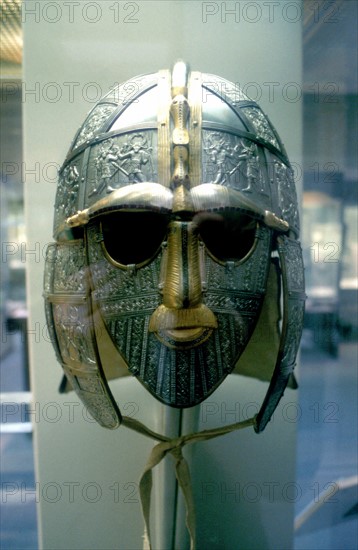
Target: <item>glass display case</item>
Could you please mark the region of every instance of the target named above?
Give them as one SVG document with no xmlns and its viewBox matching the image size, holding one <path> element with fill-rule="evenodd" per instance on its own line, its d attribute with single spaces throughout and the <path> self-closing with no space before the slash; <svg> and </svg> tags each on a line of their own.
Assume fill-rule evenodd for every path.
<svg viewBox="0 0 358 550">
<path fill-rule="evenodd" d="M 202 2 L 182 1 L 40 2 L 33 0 L 0 0 L 2 40 L 1 105 L 2 249 L 1 284 L 3 340 L 1 360 L 2 502 L 1 539 L 6 548 L 43 549 L 137 549 L 143 546 L 143 523 L 138 482 L 154 442 L 127 430 L 105 431 L 97 425 L 73 392 L 58 394 L 62 376 L 45 323 L 43 303 L 43 279 L 45 251 L 51 240 L 57 175 L 75 133 L 98 100 L 114 86 L 135 76 L 170 68 L 177 59 L 186 59 L 194 70 L 225 76 L 258 102 L 278 130 L 294 168 L 301 209 L 301 239 L 306 269 L 307 310 L 298 377 L 299 391 L 288 388 L 272 421 L 262 435 L 244 431 L 184 449 L 192 474 L 199 549 L 236 549 L 356 550 L 357 456 L 355 444 L 357 436 L 357 298 L 358 294 L 357 193 L 357 0 L 300 0 L 276 2 Z M 127 376 L 109 383 L 124 413 L 173 438 L 200 429 L 209 429 L 236 422 L 256 413 L 267 389 L 267 383 L 233 374 L 200 406 L 183 413 L 155 401 L 135 378 Z M 184 505 L 168 458 L 155 470 L 152 500 L 152 533 L 155 548 L 189 548 Z M 25 296 L 24 272 L 27 277 L 27 308 L 23 308 Z"/>
<path fill-rule="evenodd" d="M 334 199 L 323 193 L 317 192 L 305 192 L 303 196 L 303 238 L 302 242 L 304 253 L 307 299 L 306 306 L 305 325 L 311 332 L 310 336 L 313 340 L 314 344 L 323 348 L 336 356 L 339 339 L 338 329 L 339 301 L 339 290 L 342 260 L 343 236 L 342 209 L 341 201 Z"/>
</svg>

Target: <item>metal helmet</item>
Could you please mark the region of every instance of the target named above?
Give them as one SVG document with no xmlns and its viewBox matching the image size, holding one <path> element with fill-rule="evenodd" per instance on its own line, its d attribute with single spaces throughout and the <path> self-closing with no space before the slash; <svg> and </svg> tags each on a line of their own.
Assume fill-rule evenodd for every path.
<svg viewBox="0 0 358 550">
<path fill-rule="evenodd" d="M 301 334 L 304 308 L 304 274 L 300 245 L 298 241 L 299 223 L 293 172 L 281 141 L 270 121 L 257 104 L 246 96 L 238 86 L 219 77 L 192 71 L 181 61 L 171 70 L 137 77 L 114 88 L 96 104 L 77 133 L 60 172 L 55 205 L 54 242 L 48 248 L 45 275 L 46 316 L 53 343 L 68 380 L 95 419 L 106 428 L 115 428 L 121 423 L 121 414 L 107 383 L 108 379 L 131 371 L 160 402 L 177 408 L 191 407 L 206 399 L 231 372 L 240 372 L 240 357 L 252 344 L 255 327 L 269 323 L 279 336 L 266 351 L 277 356 L 266 397 L 256 418 L 255 431 L 263 430 L 282 396 L 293 368 Z M 282 322 L 269 311 L 278 307 L 282 295 Z M 260 356 L 257 372 L 264 368 L 265 359 Z"/>
</svg>

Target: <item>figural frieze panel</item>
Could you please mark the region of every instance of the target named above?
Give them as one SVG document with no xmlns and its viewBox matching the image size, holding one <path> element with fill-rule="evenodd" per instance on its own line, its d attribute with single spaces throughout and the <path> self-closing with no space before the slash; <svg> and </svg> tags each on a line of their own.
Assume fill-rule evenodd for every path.
<svg viewBox="0 0 358 550">
<path fill-rule="evenodd" d="M 156 181 L 157 177 L 156 163 L 152 159 L 156 158 L 157 150 L 157 136 L 155 131 L 145 131 L 126 134 L 106 140 L 92 147 L 89 161 L 87 183 L 87 195 L 88 199 L 91 203 L 99 197 L 105 196 L 115 190 L 125 185 L 146 181 Z"/>
<path fill-rule="evenodd" d="M 254 142 L 248 139 L 224 132 L 204 130 L 202 135 L 203 143 L 202 169 L 203 175 L 203 181 L 216 184 L 223 185 L 249 194 L 253 194 L 259 197 L 263 204 L 271 206 L 269 197 L 270 192 L 268 179 L 264 170 L 265 163 L 263 161 L 261 148 Z"/>
<path fill-rule="evenodd" d="M 54 230 L 56 230 L 65 219 L 76 212 L 79 208 L 78 200 L 82 163 L 82 155 L 79 155 L 70 163 L 65 166 L 59 175 L 55 204 Z"/>
</svg>

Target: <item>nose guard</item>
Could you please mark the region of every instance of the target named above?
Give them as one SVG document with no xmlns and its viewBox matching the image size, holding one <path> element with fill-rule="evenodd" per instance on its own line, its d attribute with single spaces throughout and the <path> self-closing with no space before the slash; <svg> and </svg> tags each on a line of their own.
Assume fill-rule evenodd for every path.
<svg viewBox="0 0 358 550">
<path fill-rule="evenodd" d="M 69 381 L 101 425 L 111 428 L 118 426 L 122 417 L 107 384 L 109 363 L 116 363 L 136 376 L 158 400 L 175 407 L 188 407 L 198 404 L 211 394 L 231 371 L 236 370 L 261 315 L 271 266 L 279 261 L 283 290 L 283 320 L 277 360 L 267 395 L 257 419 L 256 431 L 264 429 L 283 392 L 293 368 L 302 326 L 304 298 L 303 265 L 297 236 L 299 230 L 295 188 L 287 155 L 276 132 L 256 103 L 251 101 L 234 85 L 217 77 L 189 71 L 182 62 L 172 70 L 134 79 L 137 92 L 130 101 L 124 97 L 125 83 L 105 96 L 93 110 L 77 134 L 61 171 L 56 199 L 54 228 L 57 242 L 49 247 L 45 277 L 46 315 L 56 351 Z M 196 219 L 207 219 L 206 230 Z M 224 222 L 210 227 L 212 218 Z M 249 244 L 241 245 L 249 237 Z"/>
<path fill-rule="evenodd" d="M 149 326 L 149 332 L 153 332 L 162 343 L 177 350 L 188 349 L 203 344 L 210 336 L 213 329 L 217 327 L 217 320 L 213 313 L 202 301 L 202 287 L 199 262 L 199 242 L 198 237 L 193 230 L 193 222 L 186 222 L 172 221 L 168 229 L 167 253 L 165 277 L 163 287 L 163 303 L 155 310 L 150 319 Z"/>
</svg>

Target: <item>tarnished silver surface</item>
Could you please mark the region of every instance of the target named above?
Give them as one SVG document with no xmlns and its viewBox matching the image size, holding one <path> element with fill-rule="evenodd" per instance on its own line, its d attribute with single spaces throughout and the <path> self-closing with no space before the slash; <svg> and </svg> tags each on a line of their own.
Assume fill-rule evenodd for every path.
<svg viewBox="0 0 358 550">
<path fill-rule="evenodd" d="M 268 142 L 279 150 L 280 146 L 273 129 L 268 119 L 264 114 L 259 107 L 255 106 L 249 106 L 247 107 L 242 107 L 242 111 L 247 119 L 248 118 L 252 125 L 254 131 L 259 138 Z"/>
<path fill-rule="evenodd" d="M 123 363 L 158 400 L 175 407 L 189 407 L 201 402 L 236 368 L 260 317 L 272 256 L 278 251 L 282 270 L 284 311 L 280 347 L 273 377 L 256 424 L 257 431 L 262 431 L 278 403 L 294 365 L 301 332 L 304 302 L 303 264 L 298 240 L 299 222 L 293 172 L 282 144 L 273 126 L 257 104 L 249 99 L 238 86 L 219 77 L 190 71 L 182 61 L 173 70 L 135 78 L 114 88 L 94 107 L 77 133 L 60 173 L 55 206 L 54 232 L 56 243 L 48 248 L 44 285 L 47 321 L 56 352 L 68 379 L 93 416 L 104 426 L 111 428 L 119 426 L 121 415 L 106 382 L 104 361 Z M 101 355 L 103 333 L 117 352 L 110 358 Z"/>
<path fill-rule="evenodd" d="M 90 141 L 93 136 L 100 130 L 102 125 L 108 119 L 110 114 L 117 108 L 117 104 L 102 103 L 94 108 L 88 117 L 85 123 L 81 129 L 79 134 L 75 142 L 74 148 L 82 145 L 85 141 Z"/>
<path fill-rule="evenodd" d="M 293 371 L 301 337 L 303 322 L 305 298 L 304 273 L 300 243 L 287 237 L 280 236 L 278 240 L 278 248 L 283 278 L 283 315 L 280 347 L 274 373 L 265 400 L 256 420 L 255 430 L 259 432 L 263 431 L 282 397 L 290 376 Z"/>
<path fill-rule="evenodd" d="M 118 188 L 130 183 L 137 183 L 145 181 L 157 181 L 157 136 L 155 131 L 146 131 L 144 132 L 135 132 L 104 141 L 93 147 L 89 158 L 87 178 L 87 197 L 86 204 L 91 204 L 93 199 L 110 193 Z"/>
<path fill-rule="evenodd" d="M 298 236 L 300 227 L 299 224 L 299 219 L 297 205 L 297 199 L 295 186 L 293 176 L 293 169 L 280 161 L 275 159 L 274 163 L 275 179 L 278 196 L 278 204 L 282 218 L 288 221 L 289 225 Z"/>
<path fill-rule="evenodd" d="M 81 177 L 83 156 L 81 155 L 74 159 L 71 163 L 67 164 L 59 174 L 58 184 L 55 202 L 54 233 L 57 233 L 58 227 L 62 225 L 67 217 L 80 208 L 79 200 L 80 190 L 80 182 L 84 183 Z"/>
<path fill-rule="evenodd" d="M 180 407 L 196 404 L 208 395 L 234 367 L 238 358 L 247 344 L 252 332 L 264 295 L 269 259 L 270 230 L 263 227 L 258 230 L 256 250 L 242 269 L 219 264 L 206 255 L 202 279 L 206 281 L 207 290 L 203 301 L 214 313 L 218 320 L 218 329 L 215 334 L 200 346 L 180 350 L 159 343 L 154 334 L 148 331 L 150 317 L 160 304 L 160 295 L 157 290 L 160 285 L 160 266 L 163 260 L 163 252 L 149 265 L 137 271 L 135 275 L 129 270 L 119 270 L 104 258 L 101 247 L 102 236 L 96 223 L 88 228 L 89 262 L 94 288 L 93 298 L 98 304 L 108 330 L 116 344 L 123 354 L 132 373 L 138 375 L 147 388 L 164 403 Z"/>
<path fill-rule="evenodd" d="M 203 74 L 202 82 L 203 88 L 208 90 L 212 93 L 220 97 L 224 101 L 228 101 L 235 106 L 239 104 L 244 101 L 251 101 L 249 97 L 244 93 L 238 85 L 227 80 L 219 76 L 211 74 Z M 205 103 L 207 96 L 204 92 L 203 96 L 203 100 Z"/>
<path fill-rule="evenodd" d="M 136 101 L 142 90 L 147 88 L 156 81 L 156 75 L 146 75 L 135 77 L 129 81 L 124 82 L 113 87 L 89 113 L 84 123 L 78 132 L 70 149 L 75 150 L 86 142 L 90 142 L 95 136 L 103 132 L 108 131 L 108 127 L 112 118 L 111 115 L 119 114 L 123 110 L 127 108 L 131 103 Z"/>
<path fill-rule="evenodd" d="M 270 191 L 268 184 L 268 179 L 264 177 L 263 170 L 264 164 L 260 158 L 261 151 L 255 143 L 246 139 L 224 132 L 203 131 L 203 181 L 221 185 L 254 194 L 266 195 L 266 202 L 267 204 Z"/>
<path fill-rule="evenodd" d="M 45 284 L 46 314 L 49 333 L 56 351 L 57 357 L 61 364 L 68 379 L 91 414 L 102 426 L 109 428 L 115 428 L 119 426 L 121 417 L 119 410 L 109 391 L 107 382 L 99 365 L 99 358 L 95 334 L 93 311 L 90 297 L 88 265 L 86 259 L 86 253 L 83 240 L 78 240 L 49 246 L 47 251 Z"/>
</svg>

